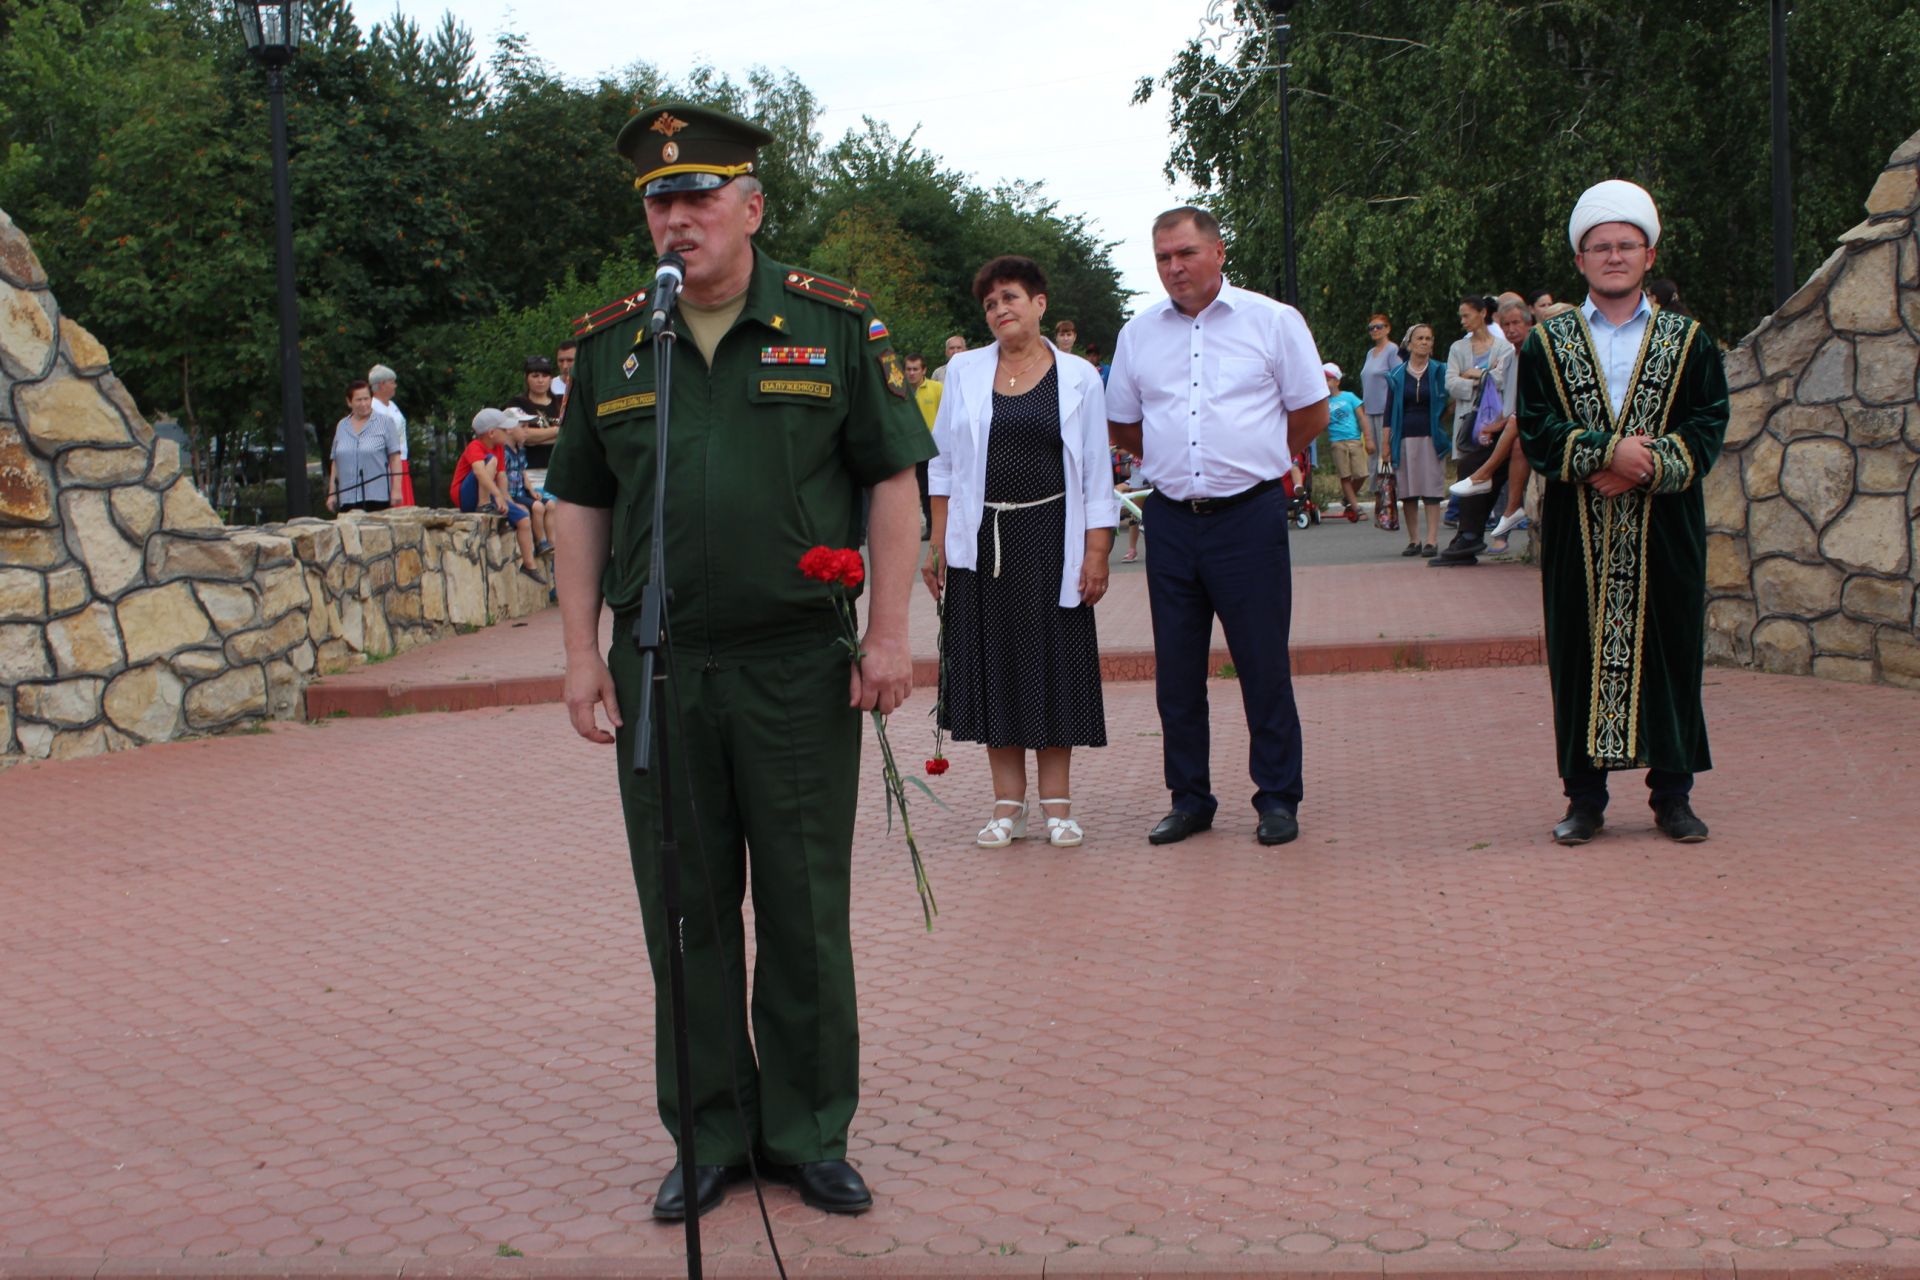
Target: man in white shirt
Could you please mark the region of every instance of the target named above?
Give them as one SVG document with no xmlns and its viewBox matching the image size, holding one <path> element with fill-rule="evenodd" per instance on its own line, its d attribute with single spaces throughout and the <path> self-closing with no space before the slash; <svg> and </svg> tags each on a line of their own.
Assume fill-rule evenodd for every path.
<svg viewBox="0 0 1920 1280">
<path fill-rule="evenodd" d="M 1127 322 L 1116 342 L 1108 385 L 1107 411 L 1113 440 L 1140 459 L 1144 478 L 1155 490 L 1145 513 L 1154 530 L 1148 577 L 1166 784 L 1172 794 L 1172 810 L 1148 835 L 1154 844 L 1174 843 L 1211 826 L 1217 803 L 1210 786 L 1207 665 L 1214 619 L 1219 616 L 1237 672 L 1250 732 L 1250 764 L 1260 844 L 1277 845 L 1296 839 L 1302 787 L 1302 739 L 1287 650 L 1291 608 L 1286 499 L 1280 485 L 1293 460 L 1328 424 L 1327 386 L 1313 337 L 1298 310 L 1224 281 L 1224 248 L 1217 219 L 1202 209 L 1181 206 L 1160 216 L 1152 227 L 1156 266 L 1169 295 Z"/>
<path fill-rule="evenodd" d="M 403 413 L 394 402 L 397 385 L 397 376 L 394 370 L 383 364 L 377 364 L 369 370 L 367 379 L 373 398 L 372 412 L 376 416 L 385 416 L 395 423 L 399 445 L 399 487 L 391 494 L 391 506 L 410 506 L 414 504 L 410 475 L 406 421 Z"/>
<path fill-rule="evenodd" d="M 944 345 L 944 362 L 930 374 L 935 382 L 943 382 L 948 365 L 955 356 L 967 350 L 967 341 L 964 335 L 954 334 L 947 338 Z"/>
</svg>

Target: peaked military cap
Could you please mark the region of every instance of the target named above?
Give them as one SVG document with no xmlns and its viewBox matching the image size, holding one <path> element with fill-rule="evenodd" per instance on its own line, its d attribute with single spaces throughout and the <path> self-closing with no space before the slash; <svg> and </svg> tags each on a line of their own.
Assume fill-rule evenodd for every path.
<svg viewBox="0 0 1920 1280">
<path fill-rule="evenodd" d="M 682 101 L 652 103 L 627 122 L 618 135 L 615 149 L 637 169 L 636 185 L 647 196 L 716 189 L 741 176 L 755 173 L 758 149 L 772 141 L 772 135 L 755 124 L 722 111 Z"/>
</svg>

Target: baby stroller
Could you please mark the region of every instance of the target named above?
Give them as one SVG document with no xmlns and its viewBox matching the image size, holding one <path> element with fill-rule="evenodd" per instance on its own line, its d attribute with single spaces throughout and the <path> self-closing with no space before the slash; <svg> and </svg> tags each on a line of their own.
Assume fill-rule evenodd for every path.
<svg viewBox="0 0 1920 1280">
<path fill-rule="evenodd" d="M 1306 455 L 1302 454 L 1295 457 L 1293 466 L 1283 478 L 1283 490 L 1288 500 L 1288 516 L 1298 529 L 1304 530 L 1320 523 L 1321 513 L 1311 497 L 1311 476 L 1310 465 Z"/>
</svg>

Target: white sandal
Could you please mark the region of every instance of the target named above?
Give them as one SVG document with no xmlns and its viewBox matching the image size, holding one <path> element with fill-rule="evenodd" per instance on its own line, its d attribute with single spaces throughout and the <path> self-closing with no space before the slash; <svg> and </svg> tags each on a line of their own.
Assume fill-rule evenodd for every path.
<svg viewBox="0 0 1920 1280">
<path fill-rule="evenodd" d="M 1006 807 L 1017 809 L 1017 813 L 1009 817 L 995 817 L 981 829 L 976 838 L 976 846 L 983 848 L 1002 848 L 1007 846 L 1015 839 L 1024 837 L 1026 833 L 1026 819 L 1027 807 L 1024 801 L 995 800 L 995 808 Z"/>
<path fill-rule="evenodd" d="M 1046 822 L 1049 844 L 1056 848 L 1076 847 L 1082 844 L 1085 832 L 1072 817 L 1060 818 L 1048 816 Z M 1043 799 L 1038 802 L 1044 807 L 1048 805 L 1071 805 L 1071 798 Z"/>
</svg>

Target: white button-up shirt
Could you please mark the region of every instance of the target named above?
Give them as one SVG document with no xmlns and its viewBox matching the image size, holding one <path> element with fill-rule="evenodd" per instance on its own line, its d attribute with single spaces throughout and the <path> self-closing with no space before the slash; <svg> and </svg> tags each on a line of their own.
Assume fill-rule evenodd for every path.
<svg viewBox="0 0 1920 1280">
<path fill-rule="evenodd" d="M 1116 342 L 1106 392 L 1107 417 L 1116 423 L 1143 423 L 1142 474 L 1154 489 L 1174 500 L 1228 496 L 1285 474 L 1291 465 L 1287 433 L 1287 413 L 1328 399 L 1321 358 L 1305 320 L 1295 308 L 1224 282 L 1218 296 L 1197 316 L 1185 316 L 1165 297 L 1126 323 Z"/>
<path fill-rule="evenodd" d="M 1593 337 L 1597 356 L 1604 372 L 1605 384 L 1614 418 L 1618 419 L 1651 315 L 1650 305 L 1643 292 L 1634 313 L 1621 325 L 1615 326 L 1602 314 L 1589 294 L 1582 310 Z"/>
</svg>

